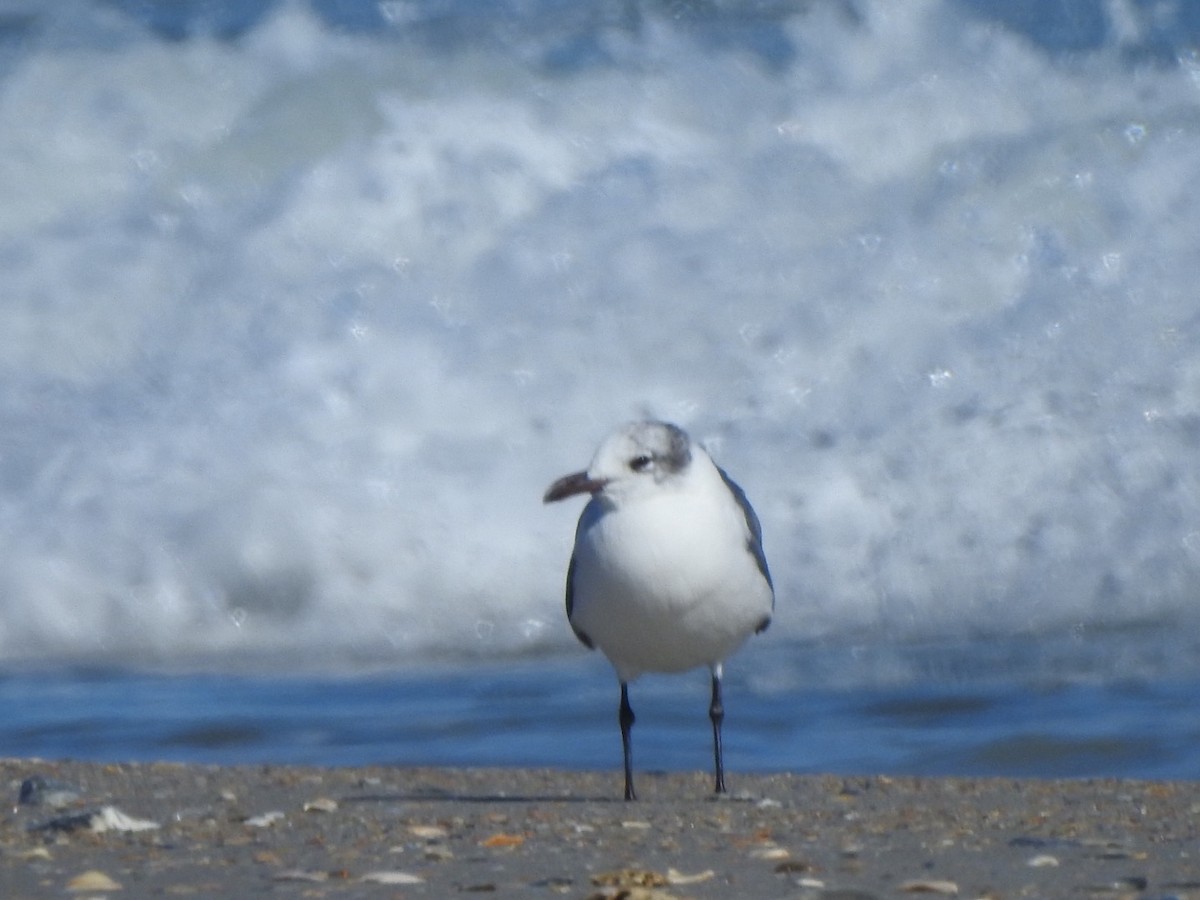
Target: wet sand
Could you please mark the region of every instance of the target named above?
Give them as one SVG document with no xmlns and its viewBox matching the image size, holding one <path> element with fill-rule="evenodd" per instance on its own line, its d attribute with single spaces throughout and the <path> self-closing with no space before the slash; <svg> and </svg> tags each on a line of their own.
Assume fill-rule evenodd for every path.
<svg viewBox="0 0 1200 900">
<path fill-rule="evenodd" d="M 237 897 L 267 894 L 292 897 L 383 898 L 483 895 L 654 898 L 801 897 L 845 900 L 904 896 L 1017 897 L 1200 898 L 1200 784 L 1102 780 L 1070 781 L 763 775 L 730 774 L 730 797 L 713 799 L 708 775 L 639 773 L 639 802 L 620 800 L 620 773 L 473 769 L 233 767 L 0 760 L 7 798 L 0 814 L 0 895 L 8 899 L 54 897 Z"/>
</svg>

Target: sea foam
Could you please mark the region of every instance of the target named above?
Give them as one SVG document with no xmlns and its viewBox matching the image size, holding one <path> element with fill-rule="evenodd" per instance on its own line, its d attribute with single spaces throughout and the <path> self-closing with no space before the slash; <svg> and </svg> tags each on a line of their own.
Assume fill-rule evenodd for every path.
<svg viewBox="0 0 1200 900">
<path fill-rule="evenodd" d="M 1097 45 L 1062 53 L 961 3 L 878 1 L 680 15 L 651 4 L 630 15 L 567 13 L 472 29 L 464 11 L 451 35 L 417 4 L 385 4 L 380 26 L 348 29 L 299 4 L 277 4 L 230 36 L 199 28 L 166 35 L 108 5 L 66 4 L 0 47 L 0 374 L 0 660 L 168 665 L 271 658 L 295 668 L 548 653 L 574 645 L 560 608 L 576 509 L 541 506 L 548 482 L 583 465 L 615 422 L 650 414 L 688 426 L 744 487 L 759 511 L 779 598 L 771 639 L 890 640 L 1190 624 L 1200 584 L 1200 306 L 1199 69 L 1186 51 L 1163 53 L 1158 26 L 1129 9 Z"/>
</svg>

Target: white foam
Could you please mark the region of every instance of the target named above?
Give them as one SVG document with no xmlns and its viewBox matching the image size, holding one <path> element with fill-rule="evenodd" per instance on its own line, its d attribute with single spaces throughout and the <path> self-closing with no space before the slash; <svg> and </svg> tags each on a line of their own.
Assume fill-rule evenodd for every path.
<svg viewBox="0 0 1200 900">
<path fill-rule="evenodd" d="M 585 462 L 614 422 L 649 412 L 693 428 L 746 489 L 760 512 L 780 604 L 772 636 L 1015 632 L 1190 616 L 1200 585 L 1200 373 L 1195 296 L 1200 173 L 1196 84 L 1185 64 L 1132 66 L 1116 46 L 1067 61 L 937 0 L 900 5 L 863 2 L 858 21 L 825 4 L 773 22 L 797 53 L 775 68 L 744 49 L 708 47 L 687 29 L 649 14 L 638 30 L 597 23 L 591 36 L 612 62 L 563 71 L 537 64 L 563 37 L 545 29 L 508 46 L 479 40 L 449 48 L 388 33 L 341 33 L 298 6 L 282 6 L 238 40 L 163 41 L 105 10 L 79 6 L 71 30 L 46 28 L 0 69 L 0 244 L 6 291 L 0 307 L 0 660 L 96 658 L 128 663 L 280 653 L 290 666 L 570 648 L 560 595 L 576 510 L 540 505 L 546 484 Z"/>
</svg>

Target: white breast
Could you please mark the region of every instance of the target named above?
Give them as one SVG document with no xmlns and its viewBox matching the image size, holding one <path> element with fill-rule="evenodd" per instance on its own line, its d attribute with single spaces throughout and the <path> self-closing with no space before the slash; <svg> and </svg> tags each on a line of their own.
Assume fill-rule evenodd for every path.
<svg viewBox="0 0 1200 900">
<path fill-rule="evenodd" d="M 671 672 L 720 663 L 761 625 L 772 609 L 772 591 L 748 548 L 749 532 L 742 512 L 711 463 L 705 458 L 688 480 L 673 488 L 642 494 L 606 511 L 598 499 L 585 514 L 575 549 L 572 623 L 609 657 L 623 682 L 647 671 Z"/>
</svg>

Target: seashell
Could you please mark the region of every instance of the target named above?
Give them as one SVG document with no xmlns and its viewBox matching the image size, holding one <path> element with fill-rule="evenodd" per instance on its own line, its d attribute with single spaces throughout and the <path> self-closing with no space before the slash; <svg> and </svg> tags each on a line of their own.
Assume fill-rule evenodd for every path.
<svg viewBox="0 0 1200 900">
<path fill-rule="evenodd" d="M 126 814 L 114 806 L 105 806 L 90 817 L 89 828 L 94 832 L 101 833 L 110 831 L 121 832 L 136 832 L 161 828 L 159 823 L 149 820 L 137 819 Z"/>
<path fill-rule="evenodd" d="M 72 892 L 93 891 L 110 891 L 123 890 L 122 886 L 105 873 L 98 870 L 89 870 L 78 875 L 69 880 L 65 889 Z"/>
<path fill-rule="evenodd" d="M 416 875 L 400 871 L 374 871 L 362 875 L 358 880 L 359 882 L 391 885 L 416 884 L 424 883 L 424 879 Z"/>
<path fill-rule="evenodd" d="M 711 879 L 715 877 L 715 873 L 711 868 L 691 875 L 684 874 L 673 868 L 668 868 L 666 875 L 667 882 L 671 885 L 684 885 L 700 883 Z"/>
<path fill-rule="evenodd" d="M 271 811 L 260 815 L 251 817 L 246 819 L 243 824 L 250 827 L 268 827 L 286 818 L 285 814 L 281 811 Z"/>
</svg>

